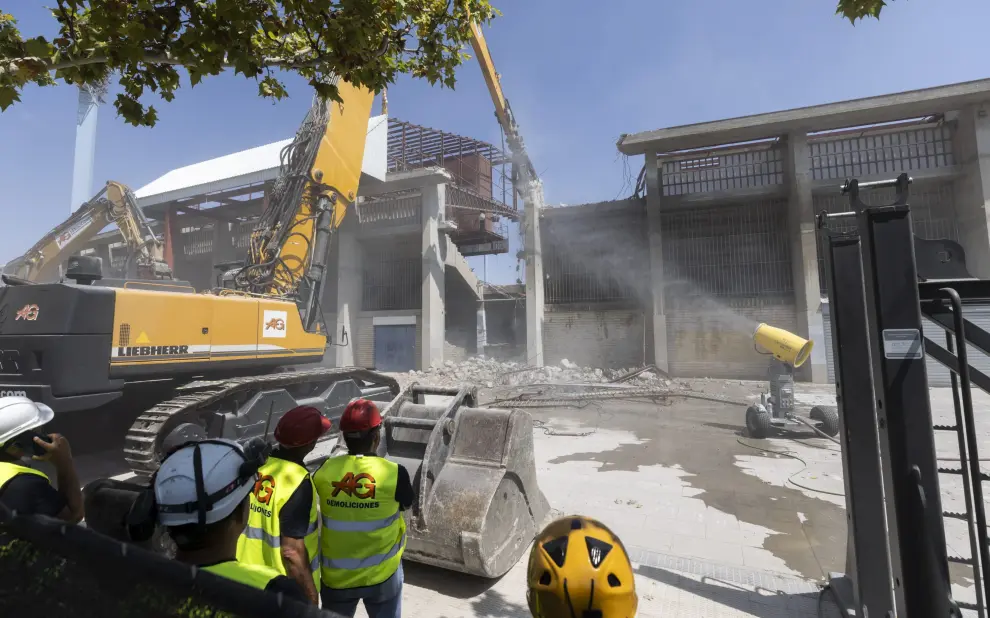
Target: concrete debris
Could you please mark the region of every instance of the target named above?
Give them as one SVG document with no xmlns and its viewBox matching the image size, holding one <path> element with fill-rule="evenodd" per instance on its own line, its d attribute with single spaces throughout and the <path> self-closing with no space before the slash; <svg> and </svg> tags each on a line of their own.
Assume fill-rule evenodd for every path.
<svg viewBox="0 0 990 618">
<path fill-rule="evenodd" d="M 449 360 L 426 371 L 409 371 L 407 380 L 438 386 L 451 387 L 466 383 L 473 384 L 481 388 L 493 388 L 510 386 L 526 386 L 542 384 L 605 384 L 619 381 L 629 386 L 669 387 L 675 383 L 654 367 L 622 369 L 583 368 L 564 358 L 559 365 L 549 365 L 539 368 L 518 363 L 472 357 L 462 362 L 456 363 Z"/>
</svg>

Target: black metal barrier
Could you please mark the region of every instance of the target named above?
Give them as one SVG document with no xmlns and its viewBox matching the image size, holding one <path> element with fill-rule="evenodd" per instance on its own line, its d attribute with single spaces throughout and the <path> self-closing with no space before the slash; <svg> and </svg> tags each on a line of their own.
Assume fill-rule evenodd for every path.
<svg viewBox="0 0 990 618">
<path fill-rule="evenodd" d="M 285 598 L 280 594 L 269 594 L 175 561 L 132 545 L 125 544 L 82 527 L 41 516 L 17 516 L 0 506 L 0 616 L 32 616 L 89 618 L 334 618 L 338 615 Z"/>
<path fill-rule="evenodd" d="M 979 470 L 969 384 L 985 381 L 986 377 L 968 367 L 965 348 L 970 325 L 962 319 L 961 301 L 953 288 L 970 285 L 961 246 L 947 241 L 915 241 L 908 202 L 909 177 L 902 173 L 896 180 L 866 183 L 850 180 L 842 189 L 850 197 L 851 213 L 818 215 L 818 226 L 824 243 L 831 325 L 838 380 L 836 386 L 842 428 L 840 432 L 850 529 L 847 573 L 833 576 L 833 586 L 844 610 L 851 615 L 913 617 L 960 616 L 960 608 L 975 609 L 983 617 L 987 539 L 979 481 L 987 476 Z M 925 352 L 951 369 L 957 424 L 950 426 L 932 426 Z M 972 565 L 978 589 L 976 605 L 953 601 L 949 582 L 948 561 Z M 947 556 L 943 517 L 962 519 L 970 526 L 973 555 L 970 559 Z M 942 511 L 938 474 L 960 474 L 967 489 L 967 514 Z M 940 467 L 936 456 L 933 430 L 955 431 L 959 437 L 960 467 Z M 951 338 L 945 351 L 923 336 L 922 312 L 948 332 L 955 331 L 956 357 Z M 859 190 L 896 186 L 897 200 L 889 206 L 868 206 L 859 200 Z M 839 217 L 856 218 L 856 230 L 839 233 L 828 230 L 828 220 Z M 931 300 L 930 279 L 938 279 L 938 305 Z M 975 328 L 971 335 L 990 346 L 990 336 Z M 947 310 L 943 301 L 952 300 Z"/>
</svg>

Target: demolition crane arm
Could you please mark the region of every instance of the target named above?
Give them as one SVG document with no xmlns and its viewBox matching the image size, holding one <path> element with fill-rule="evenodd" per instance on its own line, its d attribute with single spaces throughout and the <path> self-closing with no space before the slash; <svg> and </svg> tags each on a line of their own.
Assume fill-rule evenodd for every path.
<svg viewBox="0 0 990 618">
<path fill-rule="evenodd" d="M 529 206 L 543 203 L 542 189 L 537 182 L 538 176 L 528 155 L 518 126 L 513 115 L 509 102 L 505 96 L 500 83 L 500 77 L 495 67 L 480 25 L 475 22 L 471 24 L 472 34 L 471 41 L 495 108 L 495 114 L 505 134 L 516 173 L 522 175 L 523 182 L 519 183 L 522 188 L 524 202 Z M 533 193 L 539 191 L 539 196 Z"/>
<path fill-rule="evenodd" d="M 252 233 L 247 262 L 234 276 L 234 288 L 251 293 L 290 298 L 297 303 L 306 330 L 311 331 L 319 320 L 319 306 L 332 234 L 341 224 L 348 208 L 355 200 L 361 173 L 370 115 L 375 93 L 340 80 L 338 85 L 341 102 L 316 99 L 294 140 L 281 153 L 280 173 L 268 197 L 268 204 Z"/>
<path fill-rule="evenodd" d="M 99 193 L 74 212 L 71 216 L 48 233 L 27 251 L 4 267 L 4 273 L 25 281 L 36 282 L 52 281 L 58 278 L 60 267 L 70 255 L 78 251 L 94 236 L 108 225 L 116 223 L 128 248 L 127 276 L 131 275 L 131 264 L 136 263 L 136 277 L 143 279 L 172 279 L 171 270 L 163 260 L 162 244 L 155 235 L 148 221 L 139 207 L 131 190 L 121 183 L 109 181 Z"/>
</svg>

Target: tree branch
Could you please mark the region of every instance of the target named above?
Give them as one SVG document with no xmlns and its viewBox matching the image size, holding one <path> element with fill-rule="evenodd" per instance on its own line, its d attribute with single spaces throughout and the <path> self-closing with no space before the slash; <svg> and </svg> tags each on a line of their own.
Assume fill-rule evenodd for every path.
<svg viewBox="0 0 990 618">
<path fill-rule="evenodd" d="M 6 67 L 0 65 L 0 73 L 17 71 L 18 65 L 34 65 L 40 70 L 53 71 L 107 63 L 111 60 L 107 55 L 99 54 L 85 58 L 64 60 L 57 62 L 52 62 L 39 57 L 28 57 L 10 58 Z M 309 68 L 315 67 L 324 62 L 319 58 L 299 58 L 313 51 L 307 48 L 299 52 L 292 58 L 269 57 L 261 59 L 260 66 L 292 69 Z M 187 63 L 179 59 L 173 58 L 171 54 L 149 51 L 136 62 L 151 65 L 166 65 L 181 66 Z M 234 66 L 225 58 L 220 66 L 228 68 Z"/>
</svg>

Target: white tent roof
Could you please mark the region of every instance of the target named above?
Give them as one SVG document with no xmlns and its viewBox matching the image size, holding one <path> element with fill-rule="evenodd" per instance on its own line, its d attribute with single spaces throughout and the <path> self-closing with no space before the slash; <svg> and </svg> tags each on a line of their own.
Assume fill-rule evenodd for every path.
<svg viewBox="0 0 990 618">
<path fill-rule="evenodd" d="M 135 191 L 140 207 L 146 207 L 184 198 L 231 189 L 275 179 L 278 175 L 281 149 L 292 142 L 292 138 L 230 154 L 173 170 Z M 380 182 L 384 181 L 387 167 L 387 116 L 383 115 L 370 118 L 362 170 L 362 183 L 370 177 Z"/>
</svg>

